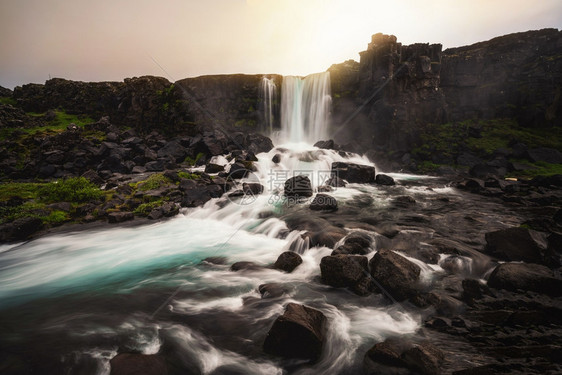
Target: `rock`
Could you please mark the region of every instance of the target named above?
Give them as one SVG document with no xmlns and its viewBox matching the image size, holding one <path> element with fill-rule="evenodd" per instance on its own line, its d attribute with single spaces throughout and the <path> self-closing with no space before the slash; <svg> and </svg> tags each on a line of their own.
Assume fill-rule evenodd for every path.
<svg viewBox="0 0 562 375">
<path fill-rule="evenodd" d="M 553 255 L 548 252 L 547 248 L 546 239 L 543 233 L 520 227 L 514 227 L 491 232 L 485 234 L 486 243 L 485 252 L 502 260 L 511 261 L 521 261 L 533 263 L 544 263 L 546 258 Z"/>
<path fill-rule="evenodd" d="M 120 223 L 134 219 L 134 214 L 131 212 L 112 212 L 107 215 L 108 222 L 111 223 Z"/>
<path fill-rule="evenodd" d="M 322 211 L 336 211 L 338 208 L 338 204 L 336 199 L 328 194 L 318 193 L 314 198 L 311 203 L 309 207 L 311 210 Z"/>
<path fill-rule="evenodd" d="M 303 262 L 299 254 L 291 251 L 286 251 L 281 254 L 278 258 L 274 264 L 274 268 L 280 270 L 290 273 Z"/>
<path fill-rule="evenodd" d="M 267 284 L 263 284 L 259 285 L 258 290 L 262 297 L 263 298 L 275 298 L 283 296 L 286 292 L 286 289 L 281 285 L 283 284 L 273 283 L 269 283 Z"/>
<path fill-rule="evenodd" d="M 297 175 L 299 176 L 292 177 L 285 181 L 284 188 L 284 192 L 285 196 L 294 198 L 309 197 L 313 195 L 312 187 L 310 180 L 308 176 L 302 175 Z"/>
<path fill-rule="evenodd" d="M 463 290 L 462 297 L 464 301 L 471 305 L 475 302 L 474 301 L 482 298 L 486 295 L 494 296 L 487 285 L 482 283 L 476 279 L 463 279 L 462 284 Z"/>
<path fill-rule="evenodd" d="M 329 140 L 325 141 L 320 141 L 316 142 L 313 146 L 322 149 L 334 149 L 335 144 L 333 140 Z"/>
<path fill-rule="evenodd" d="M 351 233 L 345 237 L 343 245 L 339 247 L 331 255 L 344 254 L 352 254 L 365 255 L 371 252 L 370 246 L 372 242 L 372 238 L 366 233 L 358 231 Z"/>
<path fill-rule="evenodd" d="M 387 175 L 383 174 L 379 174 L 377 175 L 376 176 L 375 183 L 380 185 L 384 185 L 389 186 L 395 185 L 395 182 L 393 178 Z"/>
<path fill-rule="evenodd" d="M 344 187 L 346 186 L 346 182 L 341 178 L 337 176 L 331 176 L 326 182 L 325 184 L 328 186 L 334 187 L 335 188 L 340 187 Z"/>
<path fill-rule="evenodd" d="M 0 225 L 0 241 L 3 242 L 19 241 L 28 239 L 31 235 L 37 232 L 43 228 L 43 223 L 40 218 L 26 217 L 24 218 L 16 219 L 15 221 L 6 224 Z"/>
<path fill-rule="evenodd" d="M 272 159 L 272 162 L 276 164 L 278 164 L 281 160 L 281 154 L 275 154 Z"/>
<path fill-rule="evenodd" d="M 473 154 L 464 152 L 465 153 L 462 153 L 458 156 L 456 161 L 458 165 L 465 166 L 467 166 L 471 168 L 476 165 L 478 164 L 482 164 L 482 160 Z"/>
<path fill-rule="evenodd" d="M 82 174 L 81 177 L 83 177 L 87 179 L 94 184 L 98 186 L 101 186 L 104 182 L 98 174 L 94 171 L 90 169 Z"/>
<path fill-rule="evenodd" d="M 416 204 L 416 203 L 415 199 L 410 196 L 409 196 L 403 195 L 405 196 L 399 196 L 393 199 L 392 202 L 395 206 L 402 207 L 408 207 Z"/>
<path fill-rule="evenodd" d="M 411 373 L 406 367 L 406 363 L 402 360 L 401 355 L 406 344 L 395 339 L 388 339 L 385 341 L 373 345 L 365 355 L 365 373 L 370 374 L 383 374 L 404 375 L 408 375 Z"/>
<path fill-rule="evenodd" d="M 389 250 L 379 250 L 370 261 L 371 274 L 376 281 L 397 301 L 401 301 L 413 296 L 417 293 L 417 284 L 419 280 L 419 276 L 421 271 L 420 267 L 401 256 Z"/>
<path fill-rule="evenodd" d="M 206 165 L 205 169 L 205 173 L 218 173 L 224 171 L 224 166 L 216 164 L 210 163 Z"/>
<path fill-rule="evenodd" d="M 245 167 L 247 166 L 241 162 L 234 162 L 230 167 L 228 174 L 229 177 L 235 179 L 240 179 L 246 177 L 251 171 Z"/>
<path fill-rule="evenodd" d="M 429 375 L 440 374 L 440 369 L 445 357 L 444 353 L 439 349 L 428 343 L 421 343 L 423 344 L 415 345 L 404 352 L 401 356 L 403 360 L 410 369 L 419 373 Z"/>
<path fill-rule="evenodd" d="M 148 216 L 149 219 L 155 220 L 159 219 L 163 217 L 169 217 L 177 215 L 179 212 L 179 208 L 172 202 L 165 202 L 163 205 L 152 210 Z"/>
<path fill-rule="evenodd" d="M 110 360 L 110 375 L 164 375 L 168 374 L 168 370 L 166 361 L 161 355 L 148 355 L 133 353 L 121 353 Z"/>
<path fill-rule="evenodd" d="M 327 256 L 322 258 L 320 265 L 322 280 L 325 284 L 335 287 L 350 287 L 356 284 L 366 275 L 368 275 L 368 261 L 366 257 L 362 256 L 339 254 L 341 255 Z"/>
<path fill-rule="evenodd" d="M 469 170 L 469 174 L 473 177 L 483 179 L 490 177 L 499 176 L 504 176 L 507 170 L 486 164 L 476 164 Z"/>
<path fill-rule="evenodd" d="M 558 150 L 550 148 L 543 147 L 539 148 L 531 149 L 526 151 L 526 156 L 530 161 L 535 162 L 545 162 L 553 164 L 562 164 L 562 153 Z"/>
<path fill-rule="evenodd" d="M 245 141 L 246 149 L 254 154 L 258 154 L 264 152 L 269 152 L 274 147 L 273 143 L 270 138 L 260 134 L 256 133 L 251 133 L 246 136 Z"/>
<path fill-rule="evenodd" d="M 251 195 L 253 196 L 262 194 L 264 190 L 264 186 L 259 183 L 243 183 L 242 187 L 242 191 L 247 195 Z"/>
<path fill-rule="evenodd" d="M 488 286 L 497 289 L 505 289 L 511 291 L 523 290 L 524 291 L 531 291 L 557 297 L 562 295 L 562 280 L 555 278 L 552 271 L 548 268 L 544 266 L 536 264 L 516 263 L 505 263 L 497 266 L 489 277 Z"/>
<path fill-rule="evenodd" d="M 313 233 L 309 233 L 308 235 L 311 247 L 320 246 L 325 246 L 331 248 L 333 248 L 338 241 L 346 235 L 346 231 L 344 229 L 330 225 L 325 227 L 321 230 Z"/>
<path fill-rule="evenodd" d="M 300 358 L 315 361 L 320 357 L 325 340 L 326 330 L 326 318 L 320 311 L 306 306 L 293 303 L 289 303 L 286 308 L 284 314 L 277 318 L 266 337 L 263 348 L 266 353 L 287 358 Z"/>
<path fill-rule="evenodd" d="M 376 174 L 375 167 L 350 163 L 338 162 L 333 162 L 331 167 L 331 171 L 332 175 L 343 179 L 350 183 L 374 183 Z"/>
<path fill-rule="evenodd" d="M 241 261 L 235 263 L 231 265 L 230 270 L 235 272 L 239 271 L 250 270 L 259 270 L 264 268 L 264 267 L 253 262 L 247 261 Z"/>
<path fill-rule="evenodd" d="M 153 172 L 158 171 L 162 171 L 166 169 L 166 164 L 164 160 L 154 160 L 156 161 L 151 161 L 146 163 L 144 167 L 145 167 L 146 171 Z"/>
<path fill-rule="evenodd" d="M 199 184 L 192 180 L 182 180 L 180 183 L 179 188 L 182 194 L 181 203 L 181 207 L 197 207 L 202 205 L 211 199 L 220 197 L 223 193 L 223 189 L 221 186 L 212 184 L 210 185 Z"/>
</svg>

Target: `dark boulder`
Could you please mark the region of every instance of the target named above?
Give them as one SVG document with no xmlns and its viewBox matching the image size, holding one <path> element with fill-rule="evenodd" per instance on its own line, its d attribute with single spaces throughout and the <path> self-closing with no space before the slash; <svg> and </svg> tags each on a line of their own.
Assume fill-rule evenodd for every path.
<svg viewBox="0 0 562 375">
<path fill-rule="evenodd" d="M 269 137 L 256 133 L 251 133 L 246 136 L 244 141 L 246 149 L 251 152 L 255 154 L 265 152 L 269 152 L 274 147 L 273 143 Z"/>
<path fill-rule="evenodd" d="M 158 158 L 169 158 L 175 162 L 179 163 L 183 162 L 188 153 L 186 149 L 177 141 L 173 140 L 173 141 L 168 142 L 162 147 L 158 150 L 157 154 Z"/>
<path fill-rule="evenodd" d="M 392 186 L 396 184 L 394 179 L 391 177 L 387 175 L 383 174 L 380 174 L 376 175 L 375 183 L 381 185 Z"/>
<path fill-rule="evenodd" d="M 372 238 L 366 233 L 358 231 L 350 233 L 350 234 L 344 238 L 344 243 L 335 250 L 331 255 L 344 254 L 352 254 L 365 255 L 371 252 L 370 246 L 372 242 Z"/>
<path fill-rule="evenodd" d="M 228 176 L 233 179 L 240 179 L 248 176 L 248 175 L 251 171 L 248 169 L 244 163 L 237 161 L 230 166 L 230 169 L 228 173 Z"/>
<path fill-rule="evenodd" d="M 502 260 L 511 261 L 521 261 L 533 263 L 543 263 L 552 255 L 547 249 L 546 239 L 543 233 L 521 227 L 514 227 L 491 232 L 485 233 L 486 245 L 485 249 L 486 253 L 496 257 Z"/>
<path fill-rule="evenodd" d="M 92 170 L 89 170 L 85 172 L 80 176 L 87 179 L 94 184 L 98 186 L 101 186 L 104 182 L 102 178 L 96 172 Z"/>
<path fill-rule="evenodd" d="M 134 219 L 134 216 L 132 212 L 112 212 L 107 215 L 108 222 L 111 223 L 120 223 Z"/>
<path fill-rule="evenodd" d="M 562 164 L 562 153 L 558 150 L 550 148 L 541 147 L 541 148 L 530 149 L 526 151 L 526 156 L 530 161 L 535 162 L 545 162 L 553 164 Z"/>
<path fill-rule="evenodd" d="M 413 197 L 404 195 L 405 196 L 399 196 L 393 199 L 392 202 L 393 205 L 399 207 L 407 207 L 415 205 L 416 203 L 415 199 Z"/>
<path fill-rule="evenodd" d="M 335 176 L 343 179 L 350 183 L 374 183 L 376 174 L 375 167 L 365 165 L 361 165 L 352 163 L 338 162 L 333 162 L 331 166 L 331 172 L 332 176 Z"/>
<path fill-rule="evenodd" d="M 325 141 L 320 141 L 316 142 L 313 146 L 322 149 L 335 149 L 335 144 L 333 140 L 329 140 Z"/>
<path fill-rule="evenodd" d="M 260 270 L 264 268 L 264 267 L 253 262 L 249 261 L 241 261 L 235 263 L 231 265 L 230 270 L 235 272 L 249 270 Z"/>
<path fill-rule="evenodd" d="M 432 375 L 441 373 L 440 369 L 443 363 L 445 356 L 443 351 L 428 343 L 422 343 L 418 345 L 415 345 L 404 352 L 401 356 L 408 368 L 416 372 L 426 375 Z"/>
<path fill-rule="evenodd" d="M 338 204 L 336 199 L 328 194 L 318 193 L 314 198 L 311 203 L 309 207 L 311 210 L 322 211 L 336 211 L 338 208 Z"/>
<path fill-rule="evenodd" d="M 33 234 L 37 232 L 43 228 L 43 222 L 39 218 L 28 217 L 17 219 L 10 223 L 0 225 L 0 241 L 5 242 L 25 240 L 29 238 Z"/>
<path fill-rule="evenodd" d="M 483 179 L 490 177 L 497 176 L 503 176 L 506 174 L 506 170 L 502 167 L 498 167 L 486 164 L 476 164 L 469 170 L 469 174 L 473 177 Z"/>
<path fill-rule="evenodd" d="M 335 188 L 340 187 L 344 187 L 346 186 L 346 182 L 341 178 L 337 176 L 331 176 L 326 182 L 325 184 L 328 186 L 334 187 Z"/>
<path fill-rule="evenodd" d="M 280 270 L 290 273 L 303 262 L 301 256 L 294 252 L 290 251 L 286 251 L 281 254 L 278 258 L 274 264 L 274 268 Z"/>
<path fill-rule="evenodd" d="M 368 274 L 368 259 L 364 256 L 339 254 L 341 255 L 326 256 L 322 258 L 320 265 L 322 280 L 325 284 L 335 287 L 351 287 L 355 285 Z"/>
<path fill-rule="evenodd" d="M 266 353 L 287 358 L 300 358 L 314 361 L 320 358 L 325 340 L 326 332 L 326 319 L 324 315 L 321 311 L 306 306 L 293 303 L 289 303 L 286 308 L 284 314 L 277 318 L 266 337 L 263 348 Z"/>
<path fill-rule="evenodd" d="M 168 370 L 166 361 L 161 355 L 147 355 L 135 353 L 121 353 L 110 360 L 110 369 L 111 367 L 110 375 L 164 375 L 168 374 Z"/>
<path fill-rule="evenodd" d="M 366 352 L 364 361 L 365 373 L 370 374 L 381 374 L 408 375 L 410 373 L 401 357 L 401 355 L 405 348 L 406 344 L 396 339 L 387 339 L 386 341 L 375 344 Z"/>
<path fill-rule="evenodd" d="M 216 164 L 210 163 L 206 165 L 205 169 L 205 173 L 218 173 L 224 171 L 224 166 Z"/>
<path fill-rule="evenodd" d="M 183 179 L 180 183 L 179 188 L 182 194 L 181 203 L 181 207 L 197 207 L 202 205 L 211 199 L 220 197 L 223 193 L 223 189 L 221 186 L 212 184 L 206 185 L 197 183 L 192 180 Z"/>
<path fill-rule="evenodd" d="M 284 192 L 285 196 L 294 198 L 309 197 L 313 195 L 312 187 L 311 182 L 308 176 L 298 175 L 299 176 L 292 177 L 285 181 L 284 188 Z"/>
<path fill-rule="evenodd" d="M 272 162 L 276 164 L 278 164 L 281 160 L 281 154 L 275 154 L 272 158 Z"/>
<path fill-rule="evenodd" d="M 370 261 L 371 274 L 376 281 L 396 300 L 401 301 L 413 296 L 417 293 L 417 286 L 421 270 L 420 267 L 401 256 L 389 250 L 379 250 Z"/>
<path fill-rule="evenodd" d="M 536 264 L 516 263 L 505 263 L 497 266 L 489 277 L 488 286 L 492 288 L 514 291 L 520 290 L 527 291 L 531 291 L 557 297 L 562 295 L 562 280 L 555 278 L 552 271 L 548 268 L 544 266 Z"/>
<path fill-rule="evenodd" d="M 179 209 L 174 203 L 170 202 L 166 202 L 161 206 L 156 208 L 151 211 L 148 216 L 149 219 L 155 220 L 159 219 L 163 217 L 171 217 L 176 215 L 179 213 Z"/>
</svg>

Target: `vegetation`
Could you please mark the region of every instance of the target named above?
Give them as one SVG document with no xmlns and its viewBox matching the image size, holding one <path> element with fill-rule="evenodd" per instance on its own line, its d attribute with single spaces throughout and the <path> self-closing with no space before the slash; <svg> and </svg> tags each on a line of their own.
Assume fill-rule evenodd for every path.
<svg viewBox="0 0 562 375">
<path fill-rule="evenodd" d="M 157 200 L 150 202 L 140 204 L 134 211 L 133 213 L 136 215 L 145 216 L 149 215 L 152 210 L 158 207 L 162 206 L 163 202 L 164 204 L 164 199 L 157 199 Z"/>
<path fill-rule="evenodd" d="M 0 97 L 0 104 L 9 105 L 15 106 L 17 104 L 16 100 L 11 97 Z"/>
<path fill-rule="evenodd" d="M 171 180 L 160 173 L 156 174 L 152 174 L 146 179 L 130 185 L 134 188 L 139 191 L 147 191 L 157 189 L 163 186 L 167 185 L 172 184 Z"/>
<path fill-rule="evenodd" d="M 184 159 L 184 163 L 185 163 L 191 166 L 195 166 L 199 161 L 200 160 L 205 157 L 205 154 L 201 152 L 197 154 L 195 158 L 192 158 L 188 156 Z"/>
<path fill-rule="evenodd" d="M 179 171 L 181 172 L 178 172 L 178 177 L 180 178 L 192 180 L 195 180 L 200 178 L 200 176 L 199 174 L 191 173 L 183 171 Z"/>
<path fill-rule="evenodd" d="M 50 182 L 41 187 L 38 192 L 40 200 L 46 202 L 59 202 L 63 201 L 70 202 L 83 202 L 98 199 L 103 196 L 103 192 L 96 186 L 84 177 L 74 177 L 62 180 L 58 180 L 54 182 Z"/>
</svg>

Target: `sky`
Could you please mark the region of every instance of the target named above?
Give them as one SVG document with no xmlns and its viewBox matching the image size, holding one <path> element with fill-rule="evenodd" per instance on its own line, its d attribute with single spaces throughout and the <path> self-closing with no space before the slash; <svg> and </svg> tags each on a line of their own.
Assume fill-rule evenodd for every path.
<svg viewBox="0 0 562 375">
<path fill-rule="evenodd" d="M 466 45 L 514 32 L 539 29 L 548 27 L 562 29 L 562 0 L 239 0 L 0 0 L 0 86 L 11 88 L 27 83 L 44 83 L 50 76 L 85 81 L 120 81 L 128 77 L 147 75 L 163 76 L 171 81 L 203 75 L 232 73 L 302 75 L 324 71 L 334 64 L 350 59 L 359 60 L 359 52 L 365 50 L 372 34 L 380 32 L 395 35 L 402 44 L 421 43 L 441 43 L 446 48 Z"/>
</svg>

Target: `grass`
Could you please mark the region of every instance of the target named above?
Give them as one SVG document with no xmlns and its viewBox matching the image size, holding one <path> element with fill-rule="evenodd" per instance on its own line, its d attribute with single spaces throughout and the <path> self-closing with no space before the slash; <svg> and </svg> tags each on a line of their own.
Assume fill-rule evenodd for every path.
<svg viewBox="0 0 562 375">
<path fill-rule="evenodd" d="M 164 199 L 159 199 L 154 201 L 140 204 L 133 212 L 135 215 L 144 216 L 148 216 L 152 210 L 156 208 L 161 206 L 164 202 Z"/>
<path fill-rule="evenodd" d="M 538 162 L 534 163 L 527 161 L 521 162 L 535 168 L 521 171 L 516 171 L 508 173 L 507 177 L 526 178 L 531 178 L 537 176 L 550 176 L 558 174 L 562 174 L 562 164 L 554 164 L 543 162 Z"/>
<path fill-rule="evenodd" d="M 167 185 L 172 184 L 171 180 L 162 174 L 158 173 L 159 174 L 154 174 L 150 175 L 147 179 L 131 184 L 132 187 L 138 191 L 147 191 L 157 189 L 163 186 Z"/>
<path fill-rule="evenodd" d="M 16 100 L 11 97 L 0 97 L 0 104 L 9 105 L 15 106 L 17 104 Z"/>
<path fill-rule="evenodd" d="M 192 180 L 195 180 L 200 178 L 200 175 L 195 173 L 189 173 L 184 171 L 180 171 L 179 173 L 178 171 L 178 177 L 180 178 Z"/>
<path fill-rule="evenodd" d="M 184 163 L 185 163 L 191 166 L 195 166 L 200 159 L 206 156 L 205 155 L 205 154 L 201 152 L 197 154 L 195 158 L 192 158 L 188 156 L 184 159 Z"/>
<path fill-rule="evenodd" d="M 84 177 L 74 177 L 47 183 L 40 188 L 38 193 L 41 201 L 48 202 L 84 202 L 98 199 L 103 196 L 103 192 L 96 186 Z"/>
</svg>

